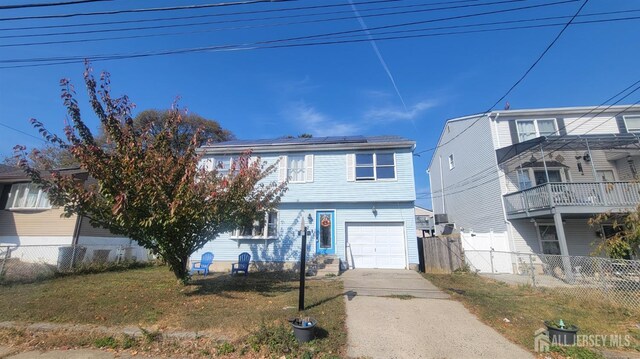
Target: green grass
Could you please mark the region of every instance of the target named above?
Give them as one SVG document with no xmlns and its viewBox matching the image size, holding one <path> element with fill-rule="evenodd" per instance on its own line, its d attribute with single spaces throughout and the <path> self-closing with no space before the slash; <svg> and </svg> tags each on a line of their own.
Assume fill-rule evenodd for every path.
<svg viewBox="0 0 640 359">
<path fill-rule="evenodd" d="M 549 290 L 540 290 L 527 286 L 512 286 L 472 274 L 458 273 L 450 275 L 425 274 L 423 275 L 435 285 L 445 290 L 455 299 L 459 300 L 484 322 L 494 328 L 510 340 L 529 350 L 533 350 L 533 334 L 537 329 L 545 327 L 543 321 L 563 319 L 565 323 L 577 325 L 580 329 L 578 334 L 619 335 L 630 335 L 632 339 L 630 350 L 640 350 L 640 337 L 635 334 L 640 323 L 640 310 L 636 311 L 612 306 L 605 303 L 585 303 L 574 298 Z M 566 355 L 576 358 L 588 358 L 589 351 L 582 351 L 581 354 L 562 352 Z"/>
<path fill-rule="evenodd" d="M 241 348 L 253 333 L 259 332 L 263 323 L 282 326 L 289 329 L 286 319 L 298 315 L 298 282 L 295 276 L 289 273 L 251 273 L 247 277 L 216 273 L 205 278 L 198 276 L 187 286 L 178 285 L 173 274 L 165 267 L 152 267 L 120 272 L 113 272 L 72 276 L 36 283 L 0 287 L 0 302 L 13 304 L 0 307 L 0 321 L 72 323 L 112 326 L 131 326 L 145 328 L 148 333 L 169 329 L 196 331 L 226 338 L 234 348 Z M 345 322 L 345 308 L 341 281 L 306 281 L 306 311 L 302 314 L 317 318 L 321 339 L 311 346 L 300 346 L 300 350 L 311 349 L 319 353 L 341 353 L 346 342 Z M 92 338 L 107 347 L 115 346 L 124 347 L 133 345 L 131 340 L 111 338 Z M 214 343 L 211 348 L 203 348 L 202 352 L 230 351 L 230 346 L 218 347 L 221 343 Z M 5 333 L 4 341 L 11 336 Z M 143 338 L 142 343 L 149 342 Z"/>
</svg>

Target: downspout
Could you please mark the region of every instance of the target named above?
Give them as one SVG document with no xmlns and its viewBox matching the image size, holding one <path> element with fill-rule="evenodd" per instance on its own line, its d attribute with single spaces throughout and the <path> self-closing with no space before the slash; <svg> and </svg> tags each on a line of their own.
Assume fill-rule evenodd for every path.
<svg viewBox="0 0 640 359">
<path fill-rule="evenodd" d="M 445 193 L 443 176 L 442 161 L 442 157 L 440 154 L 439 159 L 440 178 L 441 184 L 441 189 L 442 203 L 442 207 L 443 213 L 447 213 L 446 210 L 446 206 Z"/>
</svg>

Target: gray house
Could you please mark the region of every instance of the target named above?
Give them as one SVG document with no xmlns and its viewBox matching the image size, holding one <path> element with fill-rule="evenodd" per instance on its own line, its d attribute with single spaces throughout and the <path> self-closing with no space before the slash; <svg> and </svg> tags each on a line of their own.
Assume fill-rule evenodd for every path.
<svg viewBox="0 0 640 359">
<path fill-rule="evenodd" d="M 612 106 L 608 107 L 585 107 L 498 111 L 452 119 L 447 121 L 428 169 L 437 230 L 453 229 L 466 236 L 465 249 L 486 249 L 491 248 L 514 252 L 589 256 L 594 250 L 593 244 L 615 230 L 610 226 L 593 227 L 587 223 L 597 213 L 628 211 L 640 203 L 640 184 L 638 178 L 640 159 L 640 106 Z"/>
</svg>

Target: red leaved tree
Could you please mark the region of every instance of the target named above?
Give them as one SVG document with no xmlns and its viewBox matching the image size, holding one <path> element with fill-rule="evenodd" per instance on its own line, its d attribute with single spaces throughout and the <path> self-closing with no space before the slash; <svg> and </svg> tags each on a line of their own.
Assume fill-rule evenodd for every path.
<svg viewBox="0 0 640 359">
<path fill-rule="evenodd" d="M 175 145 L 183 115 L 178 109 L 172 110 L 160 127 L 148 132 L 135 127 L 131 115 L 133 105 L 127 96 L 112 98 L 108 73 L 102 73 L 99 84 L 94 78 L 88 63 L 84 76 L 91 106 L 103 127 L 109 146 L 100 146 L 82 119 L 73 87 L 68 80 L 61 80 L 62 96 L 71 124 L 65 128 L 65 140 L 46 130 L 41 122 L 33 119 L 32 123 L 50 144 L 69 151 L 89 176 L 86 182 L 54 171 L 46 176 L 28 165 L 26 147 L 16 146 L 17 155 L 22 157 L 21 165 L 34 181 L 45 188 L 52 203 L 63 207 L 67 216 L 75 214 L 88 218 L 93 225 L 105 228 L 116 234 L 127 236 L 163 259 L 178 279 L 185 283 L 189 280 L 187 263 L 189 256 L 222 233 L 261 216 L 267 211 L 275 207 L 286 189 L 285 185 L 265 181 L 266 176 L 275 170 L 275 164 L 268 166 L 246 153 L 241 155 L 232 169 L 220 175 L 217 170 L 207 171 L 198 167 L 200 156 L 197 151 L 200 140 L 198 131 L 193 137 L 187 147 Z"/>
</svg>

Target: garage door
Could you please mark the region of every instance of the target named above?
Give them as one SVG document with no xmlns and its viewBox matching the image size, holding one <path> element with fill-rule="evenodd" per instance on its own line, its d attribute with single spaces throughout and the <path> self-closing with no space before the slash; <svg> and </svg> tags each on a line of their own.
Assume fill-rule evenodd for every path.
<svg viewBox="0 0 640 359">
<path fill-rule="evenodd" d="M 402 269 L 406 268 L 405 251 L 405 236 L 403 223 L 346 223 L 347 245 L 347 253 L 350 268 L 393 268 Z"/>
</svg>

